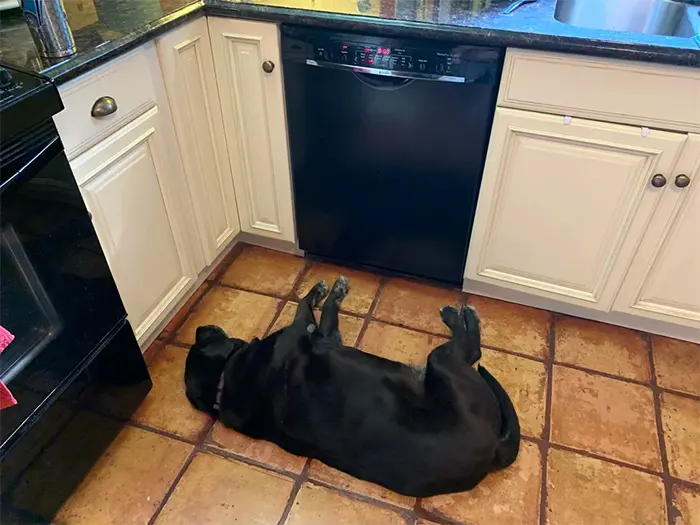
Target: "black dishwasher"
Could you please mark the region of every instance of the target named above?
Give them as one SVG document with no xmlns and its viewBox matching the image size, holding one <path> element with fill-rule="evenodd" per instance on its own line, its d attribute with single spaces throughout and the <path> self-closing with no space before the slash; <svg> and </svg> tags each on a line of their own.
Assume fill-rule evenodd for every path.
<svg viewBox="0 0 700 525">
<path fill-rule="evenodd" d="M 283 25 L 282 33 L 283 65 L 297 228 L 300 248 L 310 254 L 355 265 L 369 266 L 450 283 L 461 283 L 494 110 L 503 57 L 502 49 L 341 33 Z"/>
</svg>

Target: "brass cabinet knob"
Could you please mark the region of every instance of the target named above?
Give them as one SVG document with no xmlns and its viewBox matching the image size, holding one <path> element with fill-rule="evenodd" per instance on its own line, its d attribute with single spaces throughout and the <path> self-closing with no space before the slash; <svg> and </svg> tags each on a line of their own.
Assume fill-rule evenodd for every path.
<svg viewBox="0 0 700 525">
<path fill-rule="evenodd" d="M 680 175 L 677 175 L 674 182 L 677 187 L 679 188 L 683 188 L 687 187 L 690 183 L 690 179 L 687 175 L 683 174 L 678 174 Z"/>
<path fill-rule="evenodd" d="M 91 116 L 97 118 L 105 117 L 116 112 L 118 108 L 115 99 L 109 96 L 104 96 L 97 99 L 93 105 L 91 111 Z"/>
<path fill-rule="evenodd" d="M 263 71 L 268 74 L 273 72 L 275 66 L 274 62 L 268 60 L 263 62 L 262 67 Z"/>
<path fill-rule="evenodd" d="M 652 186 L 656 188 L 660 188 L 665 186 L 667 182 L 667 180 L 665 176 L 661 174 L 656 174 L 652 177 L 651 182 Z"/>
</svg>

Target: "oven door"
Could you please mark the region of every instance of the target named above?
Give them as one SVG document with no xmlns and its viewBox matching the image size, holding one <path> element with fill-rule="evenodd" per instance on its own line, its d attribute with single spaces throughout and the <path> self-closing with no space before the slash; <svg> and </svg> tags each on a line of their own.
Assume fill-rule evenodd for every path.
<svg viewBox="0 0 700 525">
<path fill-rule="evenodd" d="M 4 144 L 0 158 L 0 324 L 16 337 L 0 355 L 0 378 L 15 395 L 27 420 L 34 417 L 73 380 L 89 359 L 92 353 L 124 319 L 126 314 L 106 261 L 52 121 L 47 121 L 13 143 Z M 14 418 L 14 425 L 3 424 L 0 431 L 3 446 L 24 422 Z"/>
</svg>

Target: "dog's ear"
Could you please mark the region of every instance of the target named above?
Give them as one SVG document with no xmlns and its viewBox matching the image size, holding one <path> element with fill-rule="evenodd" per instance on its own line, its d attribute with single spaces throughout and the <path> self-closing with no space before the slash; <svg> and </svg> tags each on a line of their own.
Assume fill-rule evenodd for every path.
<svg viewBox="0 0 700 525">
<path fill-rule="evenodd" d="M 195 343 L 199 346 L 205 346 L 215 342 L 228 339 L 226 332 L 220 327 L 213 325 L 205 325 L 203 326 L 199 326 L 196 331 Z"/>
</svg>

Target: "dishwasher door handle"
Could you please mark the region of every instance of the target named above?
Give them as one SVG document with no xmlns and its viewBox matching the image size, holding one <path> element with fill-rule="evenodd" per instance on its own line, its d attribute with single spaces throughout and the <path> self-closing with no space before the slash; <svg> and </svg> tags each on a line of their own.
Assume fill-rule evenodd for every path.
<svg viewBox="0 0 700 525">
<path fill-rule="evenodd" d="M 342 70 L 379 76 L 409 79 L 414 79 L 443 82 L 462 83 L 467 83 L 466 77 L 435 74 L 421 73 L 415 73 L 403 71 L 396 71 L 385 69 L 360 66 L 348 64 L 340 64 L 332 62 L 318 61 L 311 59 L 306 59 L 306 64 L 312 66 L 324 68 Z M 470 82 L 474 81 L 470 78 Z"/>
</svg>

